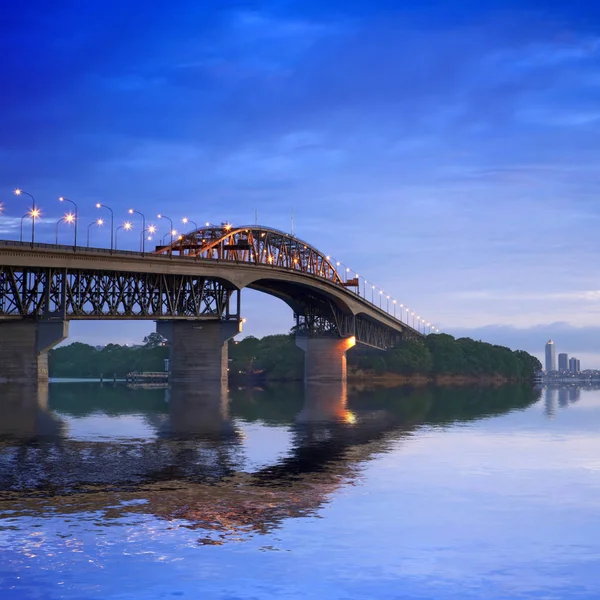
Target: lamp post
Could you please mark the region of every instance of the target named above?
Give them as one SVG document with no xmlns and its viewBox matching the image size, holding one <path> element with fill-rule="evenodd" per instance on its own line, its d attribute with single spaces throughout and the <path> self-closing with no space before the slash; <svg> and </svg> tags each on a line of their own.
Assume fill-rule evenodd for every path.
<svg viewBox="0 0 600 600">
<path fill-rule="evenodd" d="M 145 249 L 145 243 L 146 239 L 145 235 L 147 231 L 150 234 L 147 239 L 149 240 L 153 239 L 151 237 L 152 234 L 156 233 L 157 228 L 153 225 L 150 225 L 141 232 L 141 238 L 140 242 L 141 246 Z M 143 252 L 145 251 L 144 249 Z"/>
<path fill-rule="evenodd" d="M 142 213 L 138 211 L 133 209 L 129 209 L 129 214 L 139 214 L 142 218 L 143 224 L 142 231 L 141 248 L 141 252 L 145 254 L 145 240 L 143 235 L 146 230 L 146 224 L 145 215 Z"/>
<path fill-rule="evenodd" d="M 77 238 L 78 216 L 78 209 L 77 204 L 73 201 L 67 198 L 63 197 L 59 197 L 59 202 L 67 202 L 73 205 L 75 211 L 73 220 L 67 222 L 74 222 L 75 227 L 74 228 L 74 248 L 78 247 L 77 246 Z"/>
<path fill-rule="evenodd" d="M 182 223 L 187 225 L 189 221 L 194 227 L 194 242 L 198 243 L 197 242 L 197 238 L 198 226 L 194 221 L 187 218 L 188 217 L 183 217 L 182 219 Z"/>
<path fill-rule="evenodd" d="M 55 231 L 56 231 L 55 240 L 56 245 L 58 245 L 58 232 L 59 224 L 62 222 L 66 222 L 70 224 L 74 222 L 76 222 L 75 217 L 72 213 L 68 213 L 57 221 Z"/>
<path fill-rule="evenodd" d="M 55 233 L 55 244 L 58 245 L 58 230 L 59 224 L 65 220 L 65 218 L 63 217 L 56 222 Z"/>
<path fill-rule="evenodd" d="M 170 245 L 172 246 L 173 242 L 174 228 L 172 218 L 171 220 L 168 216 L 161 214 L 157 214 L 157 218 L 161 219 L 165 219 L 169 221 L 170 225 Z"/>
<path fill-rule="evenodd" d="M 122 229 L 126 231 L 128 231 L 132 229 L 132 224 L 129 222 L 125 222 L 124 224 L 118 227 L 117 228 L 115 232 L 115 239 L 114 237 L 115 244 L 114 249 L 117 250 L 118 235 L 118 231 Z"/>
<path fill-rule="evenodd" d="M 99 218 L 88 225 L 87 230 L 87 240 L 86 247 L 88 247 L 89 249 L 90 243 L 90 229 L 92 225 L 95 225 L 102 226 L 104 223 L 103 219 Z"/>
<path fill-rule="evenodd" d="M 20 196 L 24 194 L 28 196 L 32 199 L 32 210 L 30 211 L 30 215 L 32 218 L 32 238 L 31 243 L 33 247 L 35 239 L 35 219 L 39 217 L 40 213 L 36 206 L 36 202 L 34 196 L 26 192 L 19 188 L 14 190 L 15 195 Z"/>
<path fill-rule="evenodd" d="M 96 203 L 96 208 L 104 208 L 110 211 L 111 215 L 111 244 L 110 248 L 112 252 L 113 249 L 113 245 L 114 223 L 114 215 L 113 210 L 109 207 L 101 203 Z M 115 241 L 115 249 L 116 247 L 116 239 Z"/>
<path fill-rule="evenodd" d="M 198 226 L 195 222 L 185 217 L 182 218 L 182 223 L 186 224 L 190 223 L 194 226 L 195 230 L 198 230 Z"/>
<path fill-rule="evenodd" d="M 26 217 L 31 216 L 30 212 L 28 212 L 21 217 L 20 224 L 20 236 L 19 241 L 22 242 L 23 240 L 23 222 Z"/>
</svg>

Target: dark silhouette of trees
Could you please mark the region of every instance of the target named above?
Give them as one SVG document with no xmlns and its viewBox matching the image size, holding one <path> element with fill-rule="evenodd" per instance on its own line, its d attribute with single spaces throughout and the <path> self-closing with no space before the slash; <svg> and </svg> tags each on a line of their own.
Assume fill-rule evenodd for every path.
<svg viewBox="0 0 600 600">
<path fill-rule="evenodd" d="M 454 375 L 479 378 L 502 377 L 509 379 L 531 379 L 536 371 L 541 370 L 541 364 L 536 358 L 521 350 L 513 351 L 508 348 L 466 338 L 456 339 L 447 334 L 432 334 L 421 340 L 405 340 L 386 352 L 360 347 L 353 348 L 347 355 L 350 372 L 358 370 L 379 374 L 391 373 L 403 375 L 443 376 Z M 169 348 L 163 345 L 163 338 L 155 333 L 144 338 L 144 346 L 133 347 L 110 344 L 100 349 L 77 342 L 50 351 L 50 376 L 55 377 L 97 377 L 101 375 L 123 377 L 130 371 L 163 371 Z M 296 345 L 293 334 L 267 336 L 260 339 L 250 336 L 238 341 L 229 342 L 229 368 L 231 378 L 261 377 L 273 380 L 300 380 L 303 376 L 304 354 Z"/>
</svg>

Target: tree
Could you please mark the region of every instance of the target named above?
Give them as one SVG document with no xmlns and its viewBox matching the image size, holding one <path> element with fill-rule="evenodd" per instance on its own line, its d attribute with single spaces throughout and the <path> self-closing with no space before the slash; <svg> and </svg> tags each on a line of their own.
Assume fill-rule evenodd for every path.
<svg viewBox="0 0 600 600">
<path fill-rule="evenodd" d="M 161 346 L 163 346 L 166 341 L 166 339 L 162 336 L 156 332 L 151 332 L 148 336 L 144 337 L 143 342 L 144 346 L 148 348 L 155 348 Z"/>
</svg>

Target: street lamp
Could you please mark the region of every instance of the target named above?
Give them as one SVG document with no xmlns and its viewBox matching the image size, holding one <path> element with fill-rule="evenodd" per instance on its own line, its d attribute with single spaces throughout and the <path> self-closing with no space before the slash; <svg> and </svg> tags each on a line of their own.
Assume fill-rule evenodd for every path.
<svg viewBox="0 0 600 600">
<path fill-rule="evenodd" d="M 14 190 L 14 194 L 18 196 L 25 195 L 29 196 L 32 200 L 32 209 L 29 213 L 32 219 L 32 237 L 31 244 L 34 245 L 35 235 L 35 219 L 40 217 L 40 211 L 36 208 L 36 204 L 35 199 L 32 195 L 26 192 L 19 188 Z"/>
<path fill-rule="evenodd" d="M 75 227 L 74 228 L 74 247 L 77 248 L 77 237 L 78 215 L 78 209 L 77 204 L 73 201 L 67 198 L 63 197 L 59 197 L 59 202 L 68 202 L 74 206 L 75 212 L 71 221 L 67 221 L 70 223 L 74 222 Z"/>
<path fill-rule="evenodd" d="M 145 241 L 143 235 L 146 229 L 146 224 L 145 215 L 142 213 L 138 211 L 133 209 L 129 209 L 129 214 L 138 214 L 142 217 L 143 223 L 142 231 L 141 248 L 141 252 L 144 253 L 145 251 Z"/>
<path fill-rule="evenodd" d="M 114 222 L 114 215 L 113 210 L 109 207 L 101 203 L 96 203 L 96 208 L 104 208 L 110 211 L 111 215 L 111 244 L 110 248 L 112 252 L 113 249 L 113 244 Z M 115 240 L 115 250 L 116 248 L 116 238 Z"/>
<path fill-rule="evenodd" d="M 170 225 L 170 231 L 173 232 L 174 228 L 172 218 L 171 220 L 168 216 L 161 214 L 157 214 L 157 218 L 161 219 L 165 219 L 169 221 Z M 170 236 L 170 244 L 172 247 L 173 241 L 173 233 L 171 233 Z"/>
<path fill-rule="evenodd" d="M 118 232 L 121 229 L 125 229 L 123 230 L 128 231 L 132 229 L 132 224 L 129 222 L 125 222 L 124 224 L 118 227 L 117 228 L 115 232 L 115 244 L 114 249 L 117 250 Z"/>
<path fill-rule="evenodd" d="M 103 219 L 99 218 L 88 225 L 87 230 L 87 242 L 86 247 L 90 248 L 89 247 L 90 245 L 90 228 L 93 224 L 94 225 L 102 226 L 104 223 Z"/>
<path fill-rule="evenodd" d="M 157 229 L 155 225 L 150 225 L 141 232 L 141 239 L 140 243 L 142 248 L 143 248 L 142 252 L 146 251 L 145 250 L 145 243 L 146 239 L 145 234 L 147 232 L 150 234 L 147 239 L 149 240 L 153 239 L 151 237 L 152 234 L 156 233 Z"/>
<path fill-rule="evenodd" d="M 57 246 L 58 244 L 58 231 L 59 225 L 61 222 L 65 222 L 69 224 L 76 222 L 75 217 L 72 213 L 68 213 L 57 221 L 55 231 L 56 229 L 55 242 Z"/>
<path fill-rule="evenodd" d="M 194 226 L 195 230 L 198 230 L 198 226 L 195 222 L 185 217 L 182 218 L 182 223 L 186 224 L 190 223 Z"/>
<path fill-rule="evenodd" d="M 23 240 L 23 222 L 25 218 L 30 217 L 31 217 L 31 213 L 29 212 L 23 215 L 20 221 L 20 236 L 19 241 L 22 242 Z"/>
<path fill-rule="evenodd" d="M 182 223 L 186 225 L 190 222 L 194 227 L 194 242 L 198 243 L 197 242 L 197 238 L 198 226 L 194 221 L 187 218 L 188 217 L 183 217 L 182 219 Z"/>
<path fill-rule="evenodd" d="M 173 238 L 177 233 L 177 231 L 173 229 L 171 230 L 162 236 L 161 243 L 164 247 L 165 243 L 165 238 L 168 236 L 172 237 L 171 238 L 171 246 L 173 242 Z M 184 236 L 180 236 L 179 239 L 180 239 Z"/>
</svg>

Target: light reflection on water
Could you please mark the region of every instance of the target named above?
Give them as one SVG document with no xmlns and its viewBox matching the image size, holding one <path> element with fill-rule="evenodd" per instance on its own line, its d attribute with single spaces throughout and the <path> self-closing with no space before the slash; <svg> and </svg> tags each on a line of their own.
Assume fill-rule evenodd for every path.
<svg viewBox="0 0 600 600">
<path fill-rule="evenodd" d="M 534 391 L 528 387 L 350 391 L 342 387 L 275 387 L 264 390 L 130 390 L 120 385 L 58 384 L 34 392 L 5 388 L 0 391 L 0 598 L 273 598 L 600 598 L 600 522 L 597 518 L 600 494 L 600 390 L 567 388 Z"/>
</svg>

